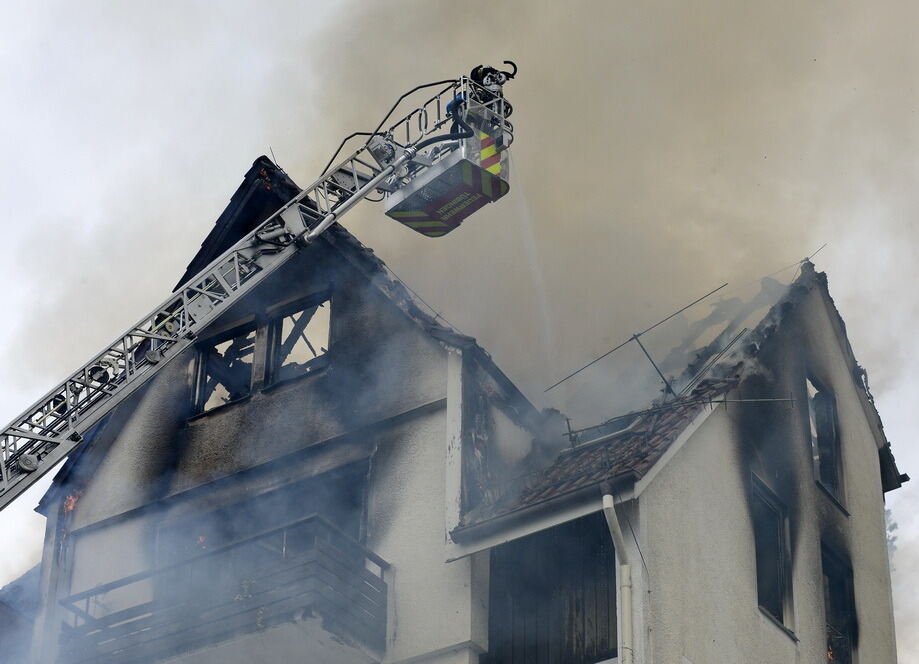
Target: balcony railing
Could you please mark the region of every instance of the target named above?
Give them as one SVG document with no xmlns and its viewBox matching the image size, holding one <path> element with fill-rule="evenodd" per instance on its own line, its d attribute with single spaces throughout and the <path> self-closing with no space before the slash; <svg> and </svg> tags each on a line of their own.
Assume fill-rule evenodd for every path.
<svg viewBox="0 0 919 664">
<path fill-rule="evenodd" d="M 148 662 L 216 643 L 249 632 L 257 631 L 310 614 L 320 616 L 324 628 L 343 638 L 381 653 L 386 643 L 387 587 L 382 576 L 388 564 L 319 516 L 315 515 L 202 553 L 178 563 L 111 582 L 60 600 L 69 613 L 61 637 L 62 660 L 70 664 L 85 662 L 104 664 Z"/>
</svg>

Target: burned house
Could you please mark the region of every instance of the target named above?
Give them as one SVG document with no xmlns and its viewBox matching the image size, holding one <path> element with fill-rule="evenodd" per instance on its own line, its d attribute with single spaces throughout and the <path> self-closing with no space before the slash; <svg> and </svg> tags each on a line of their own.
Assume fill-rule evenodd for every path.
<svg viewBox="0 0 919 664">
<path fill-rule="evenodd" d="M 249 662 L 516 664 L 679 663 L 825 661 L 883 664 L 896 662 L 883 509 L 883 495 L 903 482 L 823 277 L 808 264 L 739 348 L 727 354 L 716 345 L 697 356 L 679 397 L 660 398 L 646 409 L 567 436 L 560 414 L 536 410 L 477 343 L 431 317 L 375 255 L 341 227 L 332 228 L 223 315 L 199 341 L 99 424 L 61 470 L 38 508 L 48 517 L 31 659 L 40 663 Z M 299 190 L 269 159 L 257 159 L 180 282 L 197 272 Z"/>
</svg>

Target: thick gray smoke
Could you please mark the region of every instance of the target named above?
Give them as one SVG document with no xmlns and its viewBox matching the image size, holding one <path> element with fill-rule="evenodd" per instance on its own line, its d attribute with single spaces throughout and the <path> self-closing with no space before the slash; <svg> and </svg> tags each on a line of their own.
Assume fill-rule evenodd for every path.
<svg viewBox="0 0 919 664">
<path fill-rule="evenodd" d="M 914 34 L 919 8 L 913 3 L 802 2 L 504 2 L 469 1 L 458 3 L 407 2 L 327 4 L 237 2 L 214 9 L 180 3 L 148 9 L 99 3 L 9 8 L 0 40 L 0 84 L 13 102 L 3 109 L 2 136 L 10 154 L 0 186 L 6 211 L 9 249 L 0 277 L 17 288 L 3 300 L 11 322 L 3 332 L 4 414 L 9 417 L 159 301 L 171 287 L 252 160 L 272 146 L 281 163 L 301 185 L 313 179 L 344 133 L 372 128 L 397 94 L 421 82 L 462 74 L 475 65 L 514 59 L 521 73 L 506 89 L 516 108 L 511 194 L 442 240 L 427 240 L 384 218 L 378 206 L 356 211 L 347 225 L 458 328 L 477 337 L 507 372 L 535 401 L 598 420 L 634 378 L 604 362 L 543 400 L 541 388 L 722 282 L 745 286 L 830 242 L 816 263 L 826 270 L 860 360 L 868 368 L 901 465 L 908 471 L 910 420 L 893 414 L 919 395 L 905 368 L 916 352 L 910 333 L 918 316 L 914 298 L 919 130 L 916 120 L 919 49 Z M 900 516 L 900 558 L 917 549 L 907 521 Z M 651 339 L 654 352 L 666 353 L 669 341 Z"/>
<path fill-rule="evenodd" d="M 98 94 L 78 96 L 80 115 L 102 114 L 99 123 L 85 122 L 99 136 L 112 136 L 105 145 L 83 146 L 79 165 L 95 175 L 84 180 L 101 189 L 95 209 L 57 207 L 67 223 L 37 218 L 18 267 L 34 270 L 32 313 L 9 346 L 13 358 L 37 340 L 59 341 L 48 319 L 80 321 L 67 344 L 54 344 L 30 361 L 39 372 L 76 364 L 75 349 L 90 351 L 162 296 L 255 153 L 273 145 L 282 164 L 301 184 L 311 181 L 343 133 L 372 127 L 398 93 L 418 83 L 467 71 L 472 65 L 514 58 L 522 70 L 506 91 L 516 106 L 511 196 L 472 218 L 462 230 L 434 242 L 389 222 L 371 205 L 352 216 L 347 224 L 459 328 L 478 337 L 527 393 L 538 399 L 541 389 L 583 362 L 724 281 L 744 284 L 794 261 L 876 211 L 877 201 L 916 170 L 898 142 L 910 139 L 907 92 L 896 82 L 910 78 L 909 65 L 890 38 L 907 17 L 862 15 L 859 5 L 824 7 L 788 3 L 754 8 L 721 3 L 616 4 L 444 3 L 353 3 L 311 33 L 308 12 L 293 5 L 275 14 L 240 4 L 223 19 L 192 12 L 175 24 L 158 15 L 76 12 L 58 19 L 78 26 L 69 40 L 89 70 L 53 74 L 49 103 L 62 103 L 77 91 L 68 74 L 98 81 Z M 551 403 L 571 409 L 590 386 L 590 375 L 554 395 Z M 116 26 L 137 31 L 138 44 L 116 36 Z M 251 29 L 248 40 L 227 28 L 245 21 Z M 103 36 L 102 45 L 90 44 L 79 28 Z M 80 296 L 88 292 L 109 306 L 89 306 Z M 129 107 L 138 114 L 107 111 L 107 104 Z M 42 159 L 52 161 L 55 145 L 48 145 Z"/>
<path fill-rule="evenodd" d="M 456 325 L 480 338 L 517 382 L 534 398 L 555 379 L 726 280 L 741 286 L 803 257 L 849 225 L 865 222 L 863 209 L 876 201 L 883 181 L 876 172 L 901 135 L 916 137 L 907 117 L 890 107 L 910 100 L 882 72 L 907 66 L 893 49 L 881 50 L 881 34 L 905 18 L 890 16 L 890 25 L 851 7 L 784 3 L 753 7 L 719 3 L 649 3 L 520 4 L 474 2 L 452 5 L 415 3 L 359 4 L 323 34 L 323 66 L 318 69 L 323 116 L 341 119 L 340 132 L 368 127 L 396 90 L 480 63 L 512 58 L 521 65 L 520 77 L 506 87 L 516 109 L 512 196 L 469 220 L 462 230 L 435 242 L 387 224 L 374 209 L 352 226 Z M 554 397 L 553 404 L 574 411 L 605 369 L 601 366 Z M 336 48 L 345 34 L 362 48 Z M 908 157 L 900 166 L 915 169 Z"/>
</svg>

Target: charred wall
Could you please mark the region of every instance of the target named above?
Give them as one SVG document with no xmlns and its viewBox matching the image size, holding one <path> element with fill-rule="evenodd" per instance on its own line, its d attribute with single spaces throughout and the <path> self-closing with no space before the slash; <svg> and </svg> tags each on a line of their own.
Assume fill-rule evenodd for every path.
<svg viewBox="0 0 919 664">
<path fill-rule="evenodd" d="M 756 358 L 757 367 L 728 398 L 733 399 L 791 398 L 793 403 L 726 403 L 718 407 L 646 488 L 640 499 L 642 537 L 653 593 L 649 611 L 653 635 L 652 645 L 656 661 L 756 661 L 761 662 L 824 661 L 827 650 L 822 557 L 826 547 L 848 562 L 852 573 L 855 600 L 852 635 L 860 660 L 889 664 L 896 661 L 887 556 L 884 545 L 883 495 L 881 489 L 876 440 L 854 381 L 851 353 L 834 320 L 832 304 L 821 283 L 793 294 L 792 302 L 780 310 L 780 323 L 759 346 Z M 758 607 L 752 502 L 754 473 L 784 507 L 788 526 L 790 596 L 783 626 Z M 838 412 L 843 489 L 837 499 L 816 484 L 805 384 L 809 374 L 834 393 Z"/>
<path fill-rule="evenodd" d="M 273 308 L 321 291 L 331 293 L 330 344 L 326 362 L 318 371 L 272 386 L 257 377 L 265 358 L 253 358 L 254 387 L 247 397 L 196 416 L 191 408 L 196 372 L 196 350 L 176 359 L 150 386 L 114 414 L 104 433 L 85 457 L 93 472 L 75 473 L 58 493 L 59 528 L 48 547 L 45 563 L 56 568 L 44 622 L 55 632 L 62 616 L 53 600 L 160 566 L 166 561 L 163 552 L 198 542 L 206 548 L 211 537 L 206 521 L 218 525 L 215 536 L 251 532 L 285 520 L 306 515 L 318 505 L 341 506 L 337 492 L 347 489 L 350 509 L 359 513 L 355 528 L 345 528 L 353 539 L 388 550 L 390 523 L 377 511 L 369 515 L 368 494 L 388 492 L 376 482 L 391 480 L 384 455 L 379 458 L 381 473 L 375 474 L 377 448 L 386 440 L 391 448 L 401 438 L 416 440 L 415 447 L 427 444 L 439 461 L 423 471 L 439 480 L 439 495 L 422 499 L 431 505 L 443 505 L 443 406 L 446 393 L 445 349 L 371 286 L 369 279 L 320 242 L 282 269 L 224 315 L 202 338 L 248 323 L 262 324 Z M 155 590 L 155 584 L 140 584 L 103 597 L 112 610 L 138 602 Z M 439 526 L 420 538 L 432 547 L 442 565 L 443 522 L 441 506 Z M 49 636 L 40 661 L 55 661 L 55 638 Z M 399 474 L 422 472 L 401 456 Z M 333 478 L 344 466 L 356 471 L 345 477 Z M 255 503 L 270 505 L 268 512 L 253 512 Z M 329 507 L 331 518 L 352 523 Z M 470 571 L 456 570 L 466 581 Z M 436 582 L 432 572 L 424 583 Z M 414 507 L 401 504 L 396 512 Z"/>
<path fill-rule="evenodd" d="M 277 386 L 256 385 L 249 400 L 221 408 L 190 421 L 181 434 L 180 445 L 183 449 L 173 492 L 183 490 L 196 483 L 258 464 L 383 419 L 445 397 L 446 390 L 441 347 L 376 292 L 363 276 L 326 254 L 317 260 L 310 256 L 278 274 L 259 296 L 255 309 L 261 312 L 274 305 L 329 288 L 332 293 L 329 365 L 315 374 Z M 242 311 L 235 321 L 245 321 L 250 314 Z M 305 288 L 290 287 L 299 284 L 310 285 Z"/>
</svg>

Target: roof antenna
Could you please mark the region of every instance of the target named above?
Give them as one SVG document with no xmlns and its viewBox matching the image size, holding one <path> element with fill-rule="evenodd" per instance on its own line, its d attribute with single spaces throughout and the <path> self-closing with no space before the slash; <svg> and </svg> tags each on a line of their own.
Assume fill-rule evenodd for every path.
<svg viewBox="0 0 919 664">
<path fill-rule="evenodd" d="M 549 391 L 581 372 L 587 368 L 633 341 L 637 342 L 649 359 L 663 380 L 669 393 L 673 394 L 672 388 L 667 380 L 663 376 L 657 366 L 648 354 L 639 340 L 639 337 L 647 333 L 722 289 L 729 284 L 725 283 L 697 299 L 646 329 L 633 335 L 628 339 L 588 363 L 555 383 L 544 390 L 544 393 Z"/>
<path fill-rule="evenodd" d="M 798 262 L 792 282 L 796 279 L 804 263 L 811 262 L 811 259 L 823 249 L 827 246 L 827 243 L 823 243 L 820 247 L 811 254 Z"/>
<path fill-rule="evenodd" d="M 644 354 L 654 368 L 658 375 L 664 383 L 667 392 L 674 397 L 677 397 L 670 383 L 660 369 L 644 346 L 641 342 L 638 334 L 634 334 L 632 338 L 637 343 Z"/>
<path fill-rule="evenodd" d="M 805 261 L 809 261 L 824 248 L 827 246 L 827 243 L 823 243 L 818 249 L 804 259 Z"/>
</svg>

